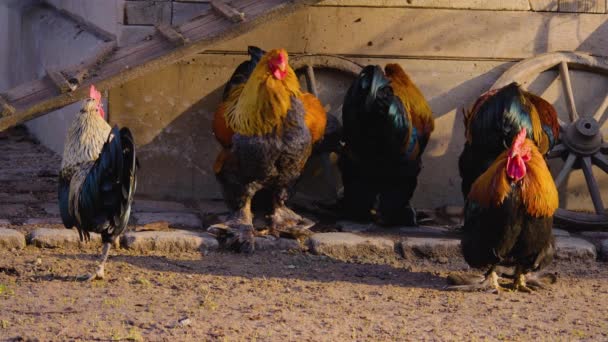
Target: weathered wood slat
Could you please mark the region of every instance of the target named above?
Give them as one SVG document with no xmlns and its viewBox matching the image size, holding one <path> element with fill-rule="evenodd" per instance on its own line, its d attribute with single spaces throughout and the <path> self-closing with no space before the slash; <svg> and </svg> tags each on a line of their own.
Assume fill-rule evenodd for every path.
<svg viewBox="0 0 608 342">
<path fill-rule="evenodd" d="M 49 70 L 47 70 L 47 75 L 51 81 L 55 84 L 60 93 L 65 93 L 75 89 L 68 81 L 61 72 L 57 71 Z"/>
<path fill-rule="evenodd" d="M 182 34 L 172 27 L 166 24 L 161 24 L 156 26 L 157 31 L 165 38 L 169 41 L 176 46 L 181 46 L 186 44 L 190 41 L 185 38 Z"/>
<path fill-rule="evenodd" d="M 90 70 L 101 63 L 113 52 L 117 45 L 116 41 L 112 41 L 104 44 L 95 54 L 78 64 L 66 69 L 64 73 L 69 76 L 68 80 L 71 86 L 75 88 L 79 86 L 84 78 L 86 78 L 89 74 Z"/>
<path fill-rule="evenodd" d="M 200 17 L 182 25 L 178 29 L 184 38 L 191 42 L 177 48 L 158 32 L 148 41 L 140 42 L 134 45 L 118 49 L 103 62 L 89 71 L 89 76 L 82 79 L 81 86 L 71 92 L 58 95 L 54 84 L 45 78 L 17 86 L 6 93 L 7 99 L 15 107 L 16 112 L 0 119 L 0 131 L 17 124 L 35 118 L 53 110 L 75 102 L 89 95 L 85 85 L 94 84 L 101 90 L 105 90 L 202 51 L 208 46 L 217 42 L 235 37 L 272 18 L 292 12 L 304 6 L 316 4 L 320 0 L 233 0 L 230 5 L 236 10 L 246 14 L 247 20 L 238 24 L 219 16 L 213 10 L 209 10 Z"/>
<path fill-rule="evenodd" d="M 0 95 L 0 117 L 1 117 L 14 114 L 15 112 L 15 108 L 12 106 Z"/>
<path fill-rule="evenodd" d="M 212 0 L 211 3 L 212 8 L 226 18 L 234 22 L 241 22 L 245 20 L 245 14 L 236 10 L 236 9 L 228 5 L 221 0 Z"/>
</svg>

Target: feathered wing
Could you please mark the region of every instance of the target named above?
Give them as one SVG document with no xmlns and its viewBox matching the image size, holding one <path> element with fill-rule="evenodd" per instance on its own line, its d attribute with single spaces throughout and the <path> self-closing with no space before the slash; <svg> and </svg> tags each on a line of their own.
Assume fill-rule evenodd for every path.
<svg viewBox="0 0 608 342">
<path fill-rule="evenodd" d="M 75 219 L 72 214 L 69 203 L 70 201 L 70 181 L 68 177 L 64 174 L 60 174 L 58 185 L 58 200 L 61 218 L 63 223 L 66 228 L 71 228 L 76 225 Z"/>
<path fill-rule="evenodd" d="M 390 63 L 385 66 L 386 77 L 390 80 L 394 93 L 399 97 L 410 116 L 413 127 L 416 129 L 419 142 L 420 154 L 424 151 L 434 129 L 434 119 L 432 111 L 426 99 L 420 90 L 399 64 L 394 63 Z"/>
<path fill-rule="evenodd" d="M 82 181 L 75 203 L 76 216 L 79 222 L 79 229 L 101 233 L 104 240 L 110 240 L 121 233 L 126 227 L 130 214 L 130 208 L 136 185 L 136 171 L 137 165 L 133 140 L 131 134 L 127 128 L 123 128 L 120 132 L 116 126 L 112 130 L 106 142 L 103 147 L 99 157 L 91 167 Z"/>
</svg>

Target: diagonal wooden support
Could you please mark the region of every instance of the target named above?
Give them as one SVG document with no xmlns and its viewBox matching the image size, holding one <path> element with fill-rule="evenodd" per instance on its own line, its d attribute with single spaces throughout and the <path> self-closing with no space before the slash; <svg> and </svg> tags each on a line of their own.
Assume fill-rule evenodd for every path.
<svg viewBox="0 0 608 342">
<path fill-rule="evenodd" d="M 179 31 L 172 27 L 167 24 L 160 24 L 155 26 L 156 30 L 166 39 L 171 42 L 175 46 L 181 46 L 189 43 L 189 40 L 182 35 Z"/>
<path fill-rule="evenodd" d="M 212 0 L 211 5 L 213 9 L 226 18 L 236 23 L 245 21 L 245 13 L 239 11 L 232 7 L 228 5 L 222 0 Z"/>
<path fill-rule="evenodd" d="M 60 71 L 47 70 L 47 75 L 57 88 L 61 94 L 71 91 L 75 90 L 77 88 L 76 87 L 70 84 L 70 83 Z"/>
<path fill-rule="evenodd" d="M 0 117 L 2 117 L 14 114 L 16 111 L 14 107 L 12 106 L 0 95 Z"/>
<path fill-rule="evenodd" d="M 62 69 L 63 73 L 71 84 L 76 86 L 76 90 L 58 95 L 55 85 L 46 77 L 18 85 L 2 94 L 5 99 L 16 111 L 12 114 L 0 118 L 0 131 L 40 116 L 53 110 L 70 104 L 87 97 L 89 93 L 86 86 L 94 83 L 99 90 L 106 90 L 203 51 L 213 44 L 230 39 L 249 31 L 253 28 L 266 22 L 271 18 L 288 14 L 306 6 L 316 4 L 322 0 L 231 0 L 231 6 L 239 13 L 246 13 L 247 20 L 236 23 L 221 16 L 213 9 L 207 9 L 194 19 L 181 25 L 177 29 L 189 42 L 179 47 L 169 43 L 166 38 L 160 34 L 153 35 L 150 39 L 129 46 L 114 48 L 115 42 L 107 42 L 101 53 L 74 66 Z"/>
</svg>

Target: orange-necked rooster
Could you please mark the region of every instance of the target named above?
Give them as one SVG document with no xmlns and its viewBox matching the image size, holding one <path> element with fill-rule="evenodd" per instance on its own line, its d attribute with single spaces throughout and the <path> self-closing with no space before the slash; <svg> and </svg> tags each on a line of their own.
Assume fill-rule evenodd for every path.
<svg viewBox="0 0 608 342">
<path fill-rule="evenodd" d="M 58 196 L 61 218 L 66 228 L 76 227 L 82 240 L 89 241 L 91 232 L 101 234 L 103 245 L 101 260 L 95 273 L 85 277 L 89 280 L 104 279 L 104 268 L 111 246 L 125 229 L 128 222 L 137 180 L 137 164 L 134 140 L 128 128 L 111 127 L 104 119 L 105 114 L 101 102 L 101 94 L 91 85 L 90 98 L 85 100 L 82 108 L 69 129 L 65 144 L 59 179 Z"/>
<path fill-rule="evenodd" d="M 465 114 L 465 134 L 466 140 L 464 149 L 459 159 L 459 169 L 462 180 L 461 190 L 465 199 L 472 184 L 494 161 L 498 156 L 508 148 L 513 138 L 522 128 L 526 128 L 529 139 L 533 140 L 542 154 L 546 154 L 556 143 L 559 137 L 559 125 L 556 111 L 552 105 L 540 97 L 523 90 L 514 82 L 502 88 L 486 92 L 480 96 L 469 113 Z"/>
<path fill-rule="evenodd" d="M 474 182 L 468 194 L 465 207 L 464 234 L 461 245 L 465 259 L 471 267 L 487 269 L 484 279 L 478 283 L 454 286 L 450 289 L 457 290 L 473 290 L 492 289 L 501 290 L 496 272 L 496 266 L 514 267 L 514 288 L 528 293 L 532 286 L 543 286 L 535 279 L 526 284 L 526 273 L 538 271 L 552 262 L 554 251 L 554 238 L 552 234 L 553 215 L 558 206 L 558 193 L 543 155 L 534 141 L 527 138 L 526 128 L 522 128 L 514 138 L 510 148 L 500 154 Z"/>
<path fill-rule="evenodd" d="M 312 150 L 313 144 L 323 138 L 326 122 L 326 114 L 319 100 L 312 95 L 302 92 L 294 71 L 289 65 L 287 52 L 283 49 L 275 49 L 266 53 L 259 48 L 249 47 L 251 59 L 241 64 L 233 74 L 224 91 L 224 99 L 215 114 L 213 127 L 215 136 L 223 147 L 214 166 L 216 176 L 222 187 L 225 201 L 233 213 L 227 222 L 211 227 L 212 229 L 227 230 L 230 237 L 228 244 L 248 253 L 254 250 L 254 232 L 251 205 L 253 195 L 262 190 L 269 191 L 271 199 L 270 230 L 272 234 L 307 230 L 313 223 L 290 210 L 285 203 L 289 196 L 289 191 L 298 178 Z"/>
<path fill-rule="evenodd" d="M 417 185 L 417 177 L 421 169 L 421 158 L 434 127 L 434 121 L 431 109 L 421 92 L 398 64 L 386 64 L 384 73 L 379 66 L 366 66 L 348 90 L 343 105 L 343 137 L 345 145 L 339 161 L 344 189 L 343 205 L 346 216 L 358 220 L 369 220 L 374 218 L 372 212 L 378 199 L 377 213 L 380 223 L 416 225 L 416 213 L 409 203 Z"/>
</svg>

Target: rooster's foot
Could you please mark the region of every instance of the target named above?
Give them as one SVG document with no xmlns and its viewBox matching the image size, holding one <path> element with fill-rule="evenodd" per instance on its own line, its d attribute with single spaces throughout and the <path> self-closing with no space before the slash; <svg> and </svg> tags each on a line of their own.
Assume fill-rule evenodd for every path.
<svg viewBox="0 0 608 342">
<path fill-rule="evenodd" d="M 313 221 L 299 215 L 285 206 L 283 206 L 275 209 L 274 213 L 270 217 L 271 221 L 270 234 L 276 236 L 285 236 L 290 238 L 299 239 L 309 237 L 313 233 L 308 229 L 315 225 Z"/>
<path fill-rule="evenodd" d="M 487 273 L 486 277 L 470 276 L 462 276 L 450 275 L 447 280 L 454 284 L 460 284 L 446 287 L 447 290 L 454 291 L 462 291 L 466 292 L 481 291 L 488 291 L 496 293 L 508 290 L 499 285 L 498 280 L 498 275 L 494 271 Z"/>
<path fill-rule="evenodd" d="M 94 274 L 87 274 L 77 277 L 78 280 L 85 282 L 89 282 L 97 280 L 102 280 L 105 278 L 105 274 L 103 265 L 100 265 Z"/>
<path fill-rule="evenodd" d="M 223 240 L 226 246 L 239 252 L 252 253 L 255 248 L 254 243 L 255 239 L 254 234 L 254 227 L 250 224 L 245 224 L 236 220 L 231 220 L 224 223 L 219 223 L 211 226 L 206 230 L 210 233 L 218 237 L 218 239 Z"/>
</svg>

